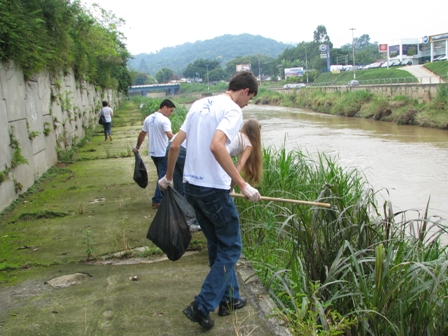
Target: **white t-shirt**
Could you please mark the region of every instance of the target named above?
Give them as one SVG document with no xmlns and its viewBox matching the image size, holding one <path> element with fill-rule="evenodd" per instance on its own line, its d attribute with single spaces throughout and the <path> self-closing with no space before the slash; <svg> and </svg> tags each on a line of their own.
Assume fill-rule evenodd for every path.
<svg viewBox="0 0 448 336">
<path fill-rule="evenodd" d="M 166 153 L 166 148 L 168 144 L 169 139 L 165 132 L 171 132 L 171 121 L 165 116 L 159 112 L 155 112 L 144 119 L 142 130 L 148 134 L 149 139 L 148 144 L 148 152 L 150 156 L 159 157 L 164 157 Z"/>
<path fill-rule="evenodd" d="M 253 147 L 247 135 L 241 132 L 238 132 L 237 136 L 234 137 L 230 144 L 229 143 L 226 147 L 231 157 L 236 157 L 240 155 L 248 146 Z"/>
<path fill-rule="evenodd" d="M 227 145 L 237 134 L 242 125 L 242 109 L 228 97 L 224 95 L 217 95 L 219 96 L 207 97 L 196 101 L 191 107 L 181 128 L 186 133 L 187 151 L 184 172 L 184 182 L 188 182 L 194 185 L 212 188 L 230 190 L 231 177 L 226 173 L 216 160 L 210 149 L 211 142 L 217 129 L 221 131 L 227 136 Z"/>
<path fill-rule="evenodd" d="M 173 136 L 169 141 L 170 143 L 174 140 L 178 133 L 174 134 Z M 186 149 L 186 140 L 184 140 L 181 145 L 183 147 Z"/>
<path fill-rule="evenodd" d="M 100 109 L 99 116 L 101 116 L 101 112 L 105 117 L 105 119 L 107 123 L 110 123 L 112 120 L 111 115 L 111 111 L 113 114 L 113 110 L 109 107 L 105 106 L 107 107 L 103 107 Z"/>
</svg>

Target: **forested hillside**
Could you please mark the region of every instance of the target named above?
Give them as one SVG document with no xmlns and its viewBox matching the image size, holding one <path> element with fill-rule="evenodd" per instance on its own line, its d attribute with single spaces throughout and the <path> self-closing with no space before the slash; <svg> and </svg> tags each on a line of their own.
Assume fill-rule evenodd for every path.
<svg viewBox="0 0 448 336">
<path fill-rule="evenodd" d="M 156 53 L 135 55 L 134 59 L 130 60 L 130 66 L 137 71 L 155 75 L 157 71 L 163 68 L 169 68 L 176 72 L 181 73 L 191 63 L 198 59 L 214 59 L 219 60 L 222 67 L 225 67 L 227 62 L 238 57 L 258 54 L 273 57 L 277 57 L 286 49 L 293 46 L 257 35 L 244 34 L 238 35 L 231 35 L 227 34 L 210 40 L 201 41 L 197 41 L 193 43 L 186 43 L 179 46 L 163 48 Z"/>
</svg>

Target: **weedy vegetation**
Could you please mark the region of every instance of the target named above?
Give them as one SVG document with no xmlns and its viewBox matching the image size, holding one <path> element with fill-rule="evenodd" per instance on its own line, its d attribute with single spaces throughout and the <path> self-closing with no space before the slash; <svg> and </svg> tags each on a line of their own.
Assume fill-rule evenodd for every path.
<svg viewBox="0 0 448 336">
<path fill-rule="evenodd" d="M 355 169 L 339 167 L 336 159 L 320 152 L 315 159 L 298 149 L 287 152 L 284 148 L 266 148 L 264 152 L 264 178 L 259 187 L 261 195 L 331 203 L 331 208 L 324 208 L 273 202 L 251 204 L 241 199 L 234 200 L 239 208 L 242 225 L 244 252 L 278 306 L 277 314 L 296 335 L 447 335 L 448 323 L 446 316 L 448 309 L 448 268 L 447 248 L 440 239 L 447 233 L 447 220 L 428 215 L 429 201 L 423 214 L 419 212 L 417 218 L 409 219 L 410 211 L 394 213 L 390 200 L 378 207 L 375 193 L 361 174 Z"/>
</svg>

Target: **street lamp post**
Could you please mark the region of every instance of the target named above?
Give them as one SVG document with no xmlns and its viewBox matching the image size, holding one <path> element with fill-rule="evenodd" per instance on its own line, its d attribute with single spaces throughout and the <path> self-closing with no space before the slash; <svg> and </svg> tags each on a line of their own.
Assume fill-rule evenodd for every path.
<svg viewBox="0 0 448 336">
<path fill-rule="evenodd" d="M 354 75 L 354 79 L 356 79 L 355 61 L 354 44 L 354 33 L 353 31 L 356 30 L 356 28 L 349 28 L 351 29 L 348 29 L 352 31 L 352 47 L 353 59 L 353 67 Z"/>
</svg>

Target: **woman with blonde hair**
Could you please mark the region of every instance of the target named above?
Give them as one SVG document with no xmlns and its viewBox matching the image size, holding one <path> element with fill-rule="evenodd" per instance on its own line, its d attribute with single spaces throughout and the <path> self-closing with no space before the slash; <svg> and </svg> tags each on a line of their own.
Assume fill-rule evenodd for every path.
<svg viewBox="0 0 448 336">
<path fill-rule="evenodd" d="M 261 126 L 257 120 L 253 119 L 248 119 L 243 125 L 241 129 L 235 137 L 227 147 L 230 156 L 234 157 L 238 157 L 236 167 L 239 172 L 243 172 L 244 177 L 250 185 L 254 185 L 258 184 L 262 177 L 262 170 L 263 172 L 262 164 L 263 162 L 261 144 Z"/>
</svg>

